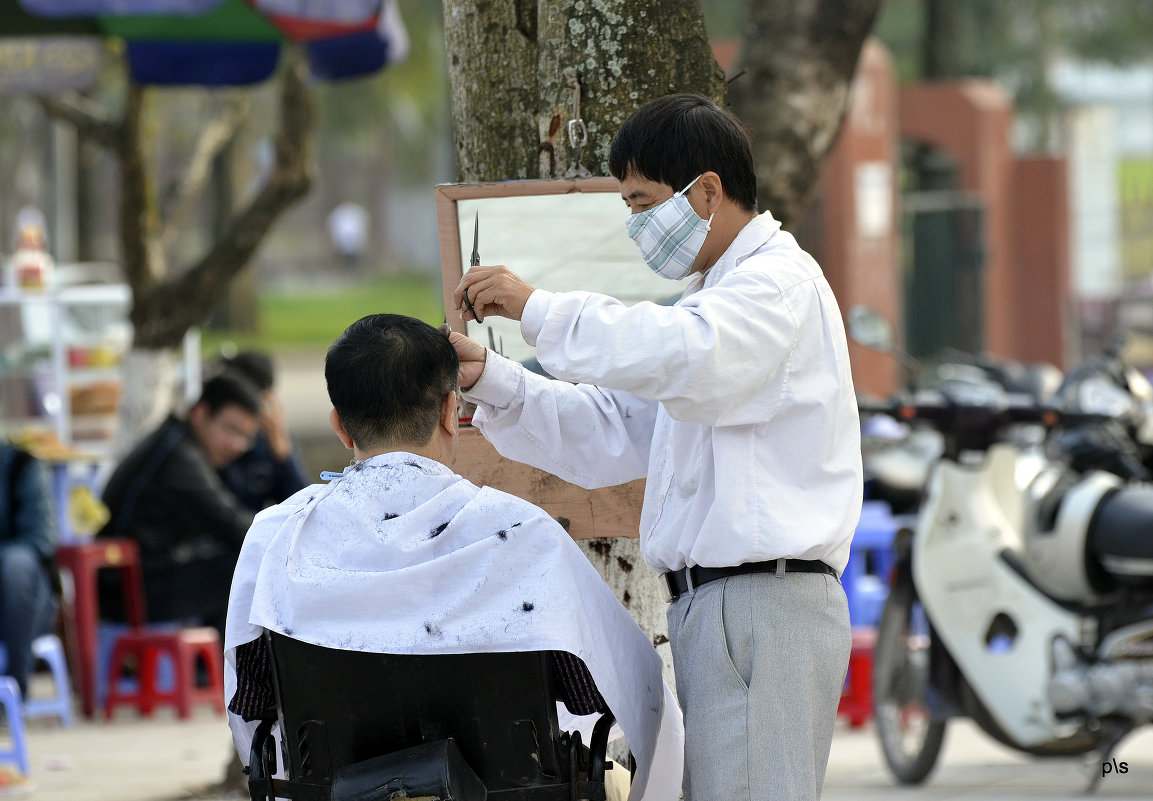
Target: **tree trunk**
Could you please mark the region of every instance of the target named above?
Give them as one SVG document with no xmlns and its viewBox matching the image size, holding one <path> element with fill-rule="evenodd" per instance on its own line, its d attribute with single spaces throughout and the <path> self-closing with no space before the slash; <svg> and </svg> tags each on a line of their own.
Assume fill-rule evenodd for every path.
<svg viewBox="0 0 1153 801">
<path fill-rule="evenodd" d="M 958 16 L 960 12 L 955 0 L 925 0 L 925 28 L 921 51 L 922 79 L 929 81 L 937 81 L 959 77 L 961 72 L 959 23 Z"/>
<path fill-rule="evenodd" d="M 738 73 L 744 72 L 729 85 L 729 100 L 750 133 L 757 169 L 759 206 L 772 212 L 786 227 L 799 220 L 819 179 L 821 167 L 836 139 L 847 105 L 849 91 L 864 38 L 872 28 L 881 0 L 749 0 Z"/>
<path fill-rule="evenodd" d="M 563 177 L 577 156 L 569 146 L 568 123 L 574 116 L 574 92 L 566 86 L 565 69 L 574 69 L 580 88 L 580 115 L 589 136 L 578 161 L 593 175 L 607 175 L 607 154 L 612 135 L 632 110 L 647 101 L 674 91 L 694 91 L 722 100 L 725 80 L 710 50 L 699 3 L 694 0 L 553 0 L 502 2 L 495 0 L 443 0 L 458 180 L 464 182 Z"/>
<path fill-rule="evenodd" d="M 119 404 L 117 430 L 114 448 L 117 456 L 125 454 L 142 437 L 159 425 L 178 404 L 177 359 L 173 351 L 167 350 L 132 348 L 124 357 L 121 364 L 121 392 Z"/>
</svg>

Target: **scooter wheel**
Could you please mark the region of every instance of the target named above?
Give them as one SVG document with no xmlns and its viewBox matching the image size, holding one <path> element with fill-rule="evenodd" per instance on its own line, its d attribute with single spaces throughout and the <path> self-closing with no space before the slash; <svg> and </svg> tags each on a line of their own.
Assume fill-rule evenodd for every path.
<svg viewBox="0 0 1153 801">
<path fill-rule="evenodd" d="M 884 605 L 875 643 L 873 671 L 873 696 L 876 727 L 885 761 L 895 778 L 902 784 L 921 784 L 936 765 L 943 743 L 946 720 L 934 720 L 928 704 L 930 630 L 922 609 L 908 581 L 898 581 L 891 589 Z"/>
</svg>

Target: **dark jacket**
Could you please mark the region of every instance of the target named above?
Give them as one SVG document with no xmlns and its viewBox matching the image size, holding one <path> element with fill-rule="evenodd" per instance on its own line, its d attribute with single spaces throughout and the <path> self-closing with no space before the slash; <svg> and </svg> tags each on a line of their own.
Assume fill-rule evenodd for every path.
<svg viewBox="0 0 1153 801">
<path fill-rule="evenodd" d="M 137 445 L 116 468 L 106 485 L 102 496 L 112 516 L 99 537 L 128 537 L 139 543 L 145 580 L 178 565 L 238 552 L 254 516 L 226 488 L 185 422 L 170 416 L 160 427 Z"/>
<path fill-rule="evenodd" d="M 289 458 L 283 462 L 277 459 L 263 431 L 259 431 L 255 437 L 252 448 L 236 460 L 219 471 L 224 484 L 245 507 L 255 512 L 283 501 L 309 484 L 295 444 Z"/>
<path fill-rule="evenodd" d="M 34 549 L 47 564 L 54 554 L 55 528 L 46 470 L 42 463 L 9 443 L 0 443 L 0 544 L 21 543 Z"/>
</svg>

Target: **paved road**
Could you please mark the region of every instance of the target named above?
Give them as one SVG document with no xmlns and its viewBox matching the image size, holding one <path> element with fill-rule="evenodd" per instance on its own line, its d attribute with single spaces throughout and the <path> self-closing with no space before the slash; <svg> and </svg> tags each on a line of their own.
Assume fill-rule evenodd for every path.
<svg viewBox="0 0 1153 801">
<path fill-rule="evenodd" d="M 867 801 L 871 799 L 899 799 L 903 801 L 953 801 L 961 799 L 980 799 L 984 801 L 1058 801 L 1088 798 L 1083 793 L 1089 773 L 1087 765 L 1078 760 L 1041 760 L 1018 754 L 993 742 L 968 721 L 950 722 L 942 756 L 935 771 L 924 785 L 916 788 L 895 788 L 892 779 L 883 766 L 872 726 L 856 731 L 842 727 L 835 736 L 823 799 L 827 801 Z M 1129 773 L 1105 778 L 1099 783 L 1096 796 L 1111 801 L 1153 799 L 1153 728 L 1138 731 L 1122 744 L 1116 759 L 1128 762 Z M 1099 763 L 1092 770 L 1100 771 Z"/>
<path fill-rule="evenodd" d="M 188 721 L 179 721 L 166 709 L 159 710 L 154 719 L 144 720 L 128 709 L 120 710 L 114 722 L 81 722 L 69 730 L 40 720 L 30 723 L 29 742 L 36 801 L 166 801 L 170 799 L 223 798 L 198 792 L 218 780 L 231 753 L 231 739 L 224 721 L 203 707 Z M 871 726 L 856 730 L 840 725 L 834 742 L 823 800 L 840 801 L 898 798 L 902 801 L 945 801 L 977 799 L 984 801 L 1084 801 L 1085 770 L 1076 761 L 1043 761 L 1021 757 L 993 743 L 969 725 L 961 722 L 950 730 L 940 766 L 923 788 L 895 788 L 881 763 Z M 1129 773 L 1104 779 L 1096 797 L 1113 801 L 1153 798 L 1153 727 L 1125 741 L 1117 757 L 1129 763 Z"/>
</svg>

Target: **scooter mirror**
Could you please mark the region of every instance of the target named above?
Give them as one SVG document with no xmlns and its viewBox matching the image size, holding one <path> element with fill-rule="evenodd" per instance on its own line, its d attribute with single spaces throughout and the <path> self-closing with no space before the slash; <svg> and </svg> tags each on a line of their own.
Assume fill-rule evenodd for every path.
<svg viewBox="0 0 1153 801">
<path fill-rule="evenodd" d="M 888 321 L 881 315 L 871 308 L 860 304 L 851 306 L 848 312 L 848 326 L 850 338 L 857 343 L 866 347 L 883 352 L 890 352 L 893 348 L 893 331 Z"/>
</svg>

